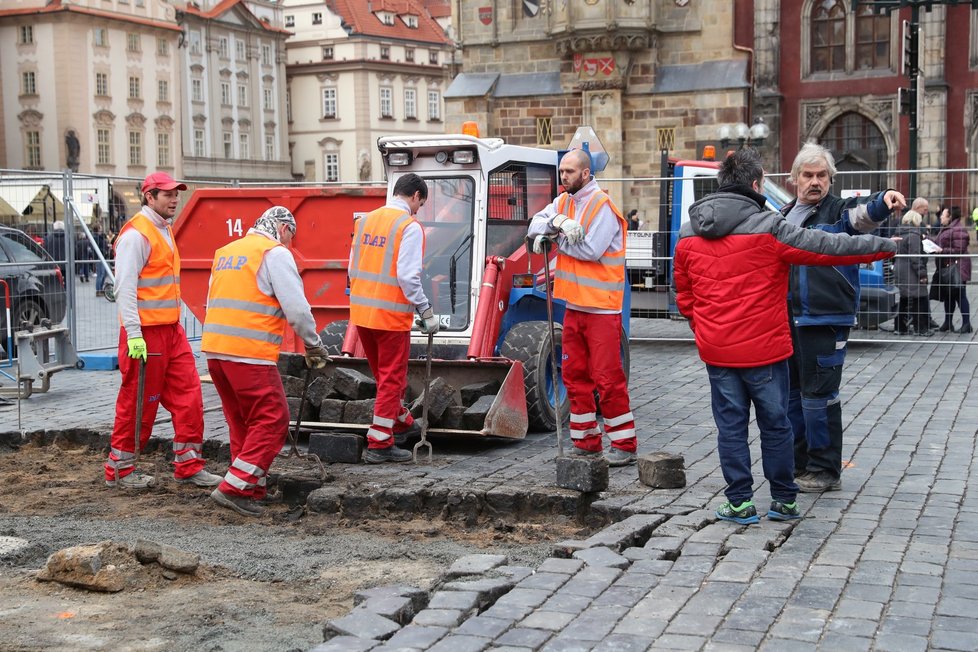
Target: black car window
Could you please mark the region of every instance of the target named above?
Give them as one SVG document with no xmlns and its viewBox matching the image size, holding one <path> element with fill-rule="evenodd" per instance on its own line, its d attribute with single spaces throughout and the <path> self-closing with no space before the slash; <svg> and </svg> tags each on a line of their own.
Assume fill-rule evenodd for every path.
<svg viewBox="0 0 978 652">
<path fill-rule="evenodd" d="M 3 237 L 6 247 L 15 262 L 39 262 L 44 261 L 44 257 L 40 249 L 24 234 L 17 232 L 2 232 L 0 237 Z"/>
</svg>

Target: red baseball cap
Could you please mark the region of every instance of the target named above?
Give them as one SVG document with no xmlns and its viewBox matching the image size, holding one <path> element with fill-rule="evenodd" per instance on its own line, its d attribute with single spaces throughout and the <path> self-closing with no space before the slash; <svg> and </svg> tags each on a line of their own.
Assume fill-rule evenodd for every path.
<svg viewBox="0 0 978 652">
<path fill-rule="evenodd" d="M 174 180 L 171 176 L 164 172 L 157 172 L 147 176 L 143 182 L 141 192 L 145 192 L 156 189 L 163 190 L 171 190 L 175 189 L 182 190 L 187 190 L 187 186 Z"/>
</svg>

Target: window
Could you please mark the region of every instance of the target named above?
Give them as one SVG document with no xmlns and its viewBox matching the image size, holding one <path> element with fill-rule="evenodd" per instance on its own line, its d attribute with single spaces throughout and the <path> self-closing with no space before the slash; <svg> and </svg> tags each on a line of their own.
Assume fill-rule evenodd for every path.
<svg viewBox="0 0 978 652">
<path fill-rule="evenodd" d="M 237 85 L 238 106 L 243 107 L 248 107 L 248 99 L 247 86 L 243 85 Z"/>
<path fill-rule="evenodd" d="M 325 153 L 325 181 L 330 182 L 335 182 L 339 181 L 339 157 L 338 153 Z"/>
<path fill-rule="evenodd" d="M 18 34 L 19 40 L 18 42 L 25 45 L 34 43 L 33 25 L 22 25 L 19 29 Z"/>
<path fill-rule="evenodd" d="M 440 93 L 437 91 L 428 91 L 428 119 L 434 121 L 440 120 Z"/>
<path fill-rule="evenodd" d="M 158 96 L 157 100 L 160 102 L 169 102 L 169 88 L 167 80 L 158 80 Z"/>
<path fill-rule="evenodd" d="M 31 71 L 22 73 L 22 95 L 36 95 L 36 79 L 35 72 Z"/>
<path fill-rule="evenodd" d="M 888 68 L 890 64 L 890 17 L 884 14 L 876 15 L 870 6 L 863 6 L 859 9 L 855 22 L 855 69 L 860 70 Z"/>
<path fill-rule="evenodd" d="M 41 168 L 41 157 L 40 134 L 38 130 L 25 131 L 25 157 L 26 167 L 30 169 L 36 169 Z"/>
<path fill-rule="evenodd" d="M 385 45 L 380 45 L 380 60 L 390 60 L 390 47 Z"/>
<path fill-rule="evenodd" d="M 871 121 L 865 117 L 855 112 L 848 112 L 833 120 L 820 139 L 820 143 L 840 159 L 848 152 L 861 150 L 886 151 L 886 143 L 878 127 Z"/>
<path fill-rule="evenodd" d="M 157 38 L 157 55 L 163 57 L 169 56 L 169 42 L 161 38 Z"/>
<path fill-rule="evenodd" d="M 236 54 L 236 60 L 240 62 L 246 62 L 246 45 L 244 41 L 240 40 L 235 40 Z"/>
<path fill-rule="evenodd" d="M 206 156 L 205 141 L 205 137 L 204 130 L 196 127 L 193 131 L 193 142 L 194 156 L 198 157 L 202 157 Z"/>
<path fill-rule="evenodd" d="M 227 37 L 220 37 L 218 41 L 218 50 L 220 58 L 225 59 L 229 59 L 229 45 Z"/>
<path fill-rule="evenodd" d="M 98 27 L 93 30 L 94 32 L 94 45 L 98 47 L 108 47 L 107 29 L 100 27 Z"/>
<path fill-rule="evenodd" d="M 141 95 L 141 91 L 140 84 L 141 81 L 139 77 L 129 77 L 129 99 L 140 99 Z"/>
<path fill-rule="evenodd" d="M 380 114 L 382 118 L 393 118 L 392 99 L 392 89 L 389 87 L 380 87 Z"/>
<path fill-rule="evenodd" d="M 96 131 L 97 156 L 96 160 L 98 165 L 107 165 L 111 164 L 111 133 L 109 129 L 99 127 Z"/>
<path fill-rule="evenodd" d="M 221 100 L 221 105 L 231 105 L 231 86 L 229 82 L 220 82 Z"/>
<path fill-rule="evenodd" d="M 265 136 L 265 160 L 271 161 L 275 159 L 274 150 L 274 136 L 269 134 Z"/>
<path fill-rule="evenodd" d="M 418 17 L 414 15 L 405 15 L 404 20 L 405 24 L 410 28 L 418 28 Z"/>
<path fill-rule="evenodd" d="M 136 53 L 141 51 L 140 42 L 140 34 L 129 33 L 127 36 L 127 51 Z"/>
<path fill-rule="evenodd" d="M 410 62 L 414 62 L 414 48 L 405 48 L 404 53 L 405 61 Z"/>
<path fill-rule="evenodd" d="M 269 111 L 274 110 L 274 106 L 273 95 L 272 90 L 268 88 L 263 88 L 263 106 L 264 110 Z"/>
<path fill-rule="evenodd" d="M 157 167 L 171 167 L 170 144 L 170 133 L 157 133 Z"/>
<path fill-rule="evenodd" d="M 26 263 L 32 263 L 45 261 L 46 257 L 40 251 L 37 244 L 31 240 L 26 234 L 14 231 L 15 232 L 7 232 L 2 235 L 5 244 L 10 251 L 13 262 Z M 10 260 L 4 253 L 4 261 Z"/>
<path fill-rule="evenodd" d="M 201 54 L 202 49 L 201 46 L 201 37 L 199 32 L 195 31 L 191 31 L 189 37 L 190 46 L 190 50 L 191 54 L 197 55 Z"/>
<path fill-rule="evenodd" d="M 552 144 L 552 117 L 536 117 L 536 141 L 538 145 L 548 146 Z"/>
<path fill-rule="evenodd" d="M 193 102 L 203 102 L 202 80 L 198 78 L 193 78 L 191 81 L 191 93 Z"/>
<path fill-rule="evenodd" d="M 323 88 L 323 118 L 337 118 L 336 88 L 334 88 Z"/>
<path fill-rule="evenodd" d="M 261 46 L 261 59 L 263 65 L 272 65 L 271 47 L 266 44 Z"/>
<path fill-rule="evenodd" d="M 318 25 L 322 24 L 322 13 L 318 12 L 316 12 L 312 14 L 312 24 L 314 25 Z"/>
<path fill-rule="evenodd" d="M 250 158 L 249 143 L 249 138 L 248 134 L 239 134 L 239 158 L 244 159 Z"/>
<path fill-rule="evenodd" d="M 386 12 L 382 12 L 379 16 L 381 22 L 385 25 L 394 26 L 394 14 Z"/>
<path fill-rule="evenodd" d="M 332 60 L 334 57 L 334 51 L 333 46 L 322 46 L 322 60 Z"/>
<path fill-rule="evenodd" d="M 429 50 L 429 64 L 438 65 L 439 61 L 439 55 L 437 51 L 433 50 Z"/>
<path fill-rule="evenodd" d="M 142 133 L 135 131 L 129 131 L 129 166 L 140 166 L 143 164 L 142 145 Z"/>
<path fill-rule="evenodd" d="M 96 84 L 95 95 L 104 97 L 109 95 L 109 90 L 108 73 L 95 73 L 95 80 Z"/>
<path fill-rule="evenodd" d="M 404 90 L 404 113 L 405 119 L 417 119 L 417 107 L 416 90 L 410 88 Z"/>
<path fill-rule="evenodd" d="M 812 72 L 822 72 L 845 71 L 845 35 L 846 27 L 845 8 L 842 2 L 838 0 L 820 0 L 813 10 L 811 20 L 811 66 Z"/>
<path fill-rule="evenodd" d="M 293 15 L 286 15 L 285 18 L 285 26 L 288 27 L 294 27 L 294 23 L 295 23 Z"/>
<path fill-rule="evenodd" d="M 233 151 L 232 133 L 226 130 L 223 134 L 223 139 L 224 159 L 232 159 Z"/>
</svg>

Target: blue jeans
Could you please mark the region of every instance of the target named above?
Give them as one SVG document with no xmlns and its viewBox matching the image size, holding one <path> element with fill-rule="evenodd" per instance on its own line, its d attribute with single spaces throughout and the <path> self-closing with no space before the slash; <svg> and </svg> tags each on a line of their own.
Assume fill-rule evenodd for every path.
<svg viewBox="0 0 978 652">
<path fill-rule="evenodd" d="M 748 426 L 751 402 L 753 403 L 760 434 L 763 473 L 770 485 L 772 499 L 784 503 L 794 503 L 798 490 L 794 477 L 793 435 L 788 415 L 789 374 L 787 360 L 772 364 L 748 368 L 737 368 L 706 365 L 710 380 L 713 412 L 718 431 L 718 453 L 724 478 L 727 484 L 725 495 L 732 504 L 737 505 L 753 498 L 750 452 L 748 442 Z"/>
</svg>

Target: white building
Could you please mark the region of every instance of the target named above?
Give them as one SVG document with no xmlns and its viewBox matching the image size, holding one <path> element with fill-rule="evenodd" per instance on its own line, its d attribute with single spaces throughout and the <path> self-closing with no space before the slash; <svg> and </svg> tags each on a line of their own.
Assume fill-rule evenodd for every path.
<svg viewBox="0 0 978 652">
<path fill-rule="evenodd" d="M 383 179 L 383 169 L 376 143 L 379 136 L 403 133 L 444 133 L 443 93 L 450 79 L 453 44 L 419 0 L 283 0 L 285 27 L 294 34 L 288 41 L 289 133 L 293 176 L 306 181 L 349 182 Z"/>
</svg>

